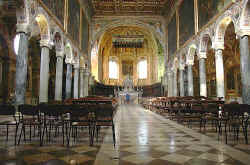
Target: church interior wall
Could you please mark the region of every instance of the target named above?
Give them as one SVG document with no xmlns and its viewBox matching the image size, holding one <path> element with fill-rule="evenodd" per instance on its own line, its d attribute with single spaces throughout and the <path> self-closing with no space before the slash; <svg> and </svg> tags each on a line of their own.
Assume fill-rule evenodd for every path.
<svg viewBox="0 0 250 165">
<path fill-rule="evenodd" d="M 203 51 L 203 49 L 199 42 L 201 37 L 207 30 L 209 28 L 208 32 L 211 44 L 209 48 L 205 51 L 207 54 L 206 58 L 207 92 L 209 97 L 216 97 L 216 79 L 215 62 L 214 53 L 215 49 L 214 45 L 219 44 L 218 41 L 223 42 L 223 61 L 224 65 L 225 89 L 225 97 L 227 100 L 236 99 L 241 100 L 241 94 L 240 59 L 239 41 L 236 35 L 239 27 L 239 24 L 236 25 L 236 18 L 238 21 L 240 16 L 243 17 L 237 5 L 241 5 L 243 9 L 244 7 L 245 1 L 233 1 L 229 0 L 221 1 L 209 1 L 195 0 L 194 7 L 195 7 L 194 12 L 190 12 L 194 19 L 184 19 L 192 21 L 181 21 L 185 16 L 188 17 L 188 13 L 183 17 L 186 8 L 182 6 L 186 3 L 181 3 L 176 9 L 176 13 L 172 15 L 169 22 L 167 27 L 167 31 L 173 32 L 173 27 L 170 26 L 174 23 L 177 18 L 176 29 L 177 32 L 174 37 L 172 32 L 167 36 L 168 44 L 168 57 L 171 61 L 173 60 L 172 56 L 179 56 L 179 52 L 185 49 L 194 42 L 197 46 L 196 52 L 199 57 L 200 50 Z M 199 88 L 199 84 L 195 84 L 199 82 L 199 66 L 195 63 L 193 66 L 194 86 L 194 91 L 195 95 L 199 94 L 197 87 Z M 228 17 L 232 20 L 223 25 L 223 15 L 226 15 L 227 12 L 232 14 Z M 193 30 L 189 30 L 188 34 L 183 25 L 186 25 L 187 29 L 191 26 Z M 189 34 L 194 34 L 195 28 L 199 27 L 196 35 L 194 35 L 188 36 Z M 222 22 L 223 28 L 219 26 L 220 21 Z M 216 39 L 216 37 L 220 37 L 222 41 Z M 220 31 L 216 31 L 216 28 L 222 30 Z M 196 19 L 195 15 L 199 15 Z M 232 31 L 233 33 L 228 32 L 226 31 Z M 188 37 L 182 37 L 187 35 Z"/>
<path fill-rule="evenodd" d="M 56 60 L 56 53 L 59 49 L 56 48 L 57 44 L 53 37 L 56 31 L 60 32 L 62 45 L 65 45 L 67 40 L 71 42 L 76 54 L 81 54 L 85 60 L 88 55 L 89 38 L 89 22 L 90 16 L 89 9 L 86 9 L 86 6 L 75 5 L 71 5 L 71 9 L 69 9 L 69 0 L 52 1 L 44 0 L 40 0 L 36 1 L 23 1 L 23 3 L 16 3 L 24 8 L 25 15 L 20 12 L 17 12 L 18 6 L 1 12 L 0 16 L 0 52 L 1 56 L 0 65 L 0 83 L 1 87 L 0 98 L 0 102 L 11 102 L 15 95 L 16 67 L 16 55 L 14 51 L 14 39 L 16 35 L 17 24 L 28 22 L 29 30 L 28 28 L 27 34 L 29 39 L 28 44 L 28 52 L 27 79 L 25 99 L 25 103 L 37 103 L 39 98 L 40 74 L 40 64 L 41 60 L 40 58 L 41 52 L 40 41 L 50 39 L 52 43 L 49 53 L 50 59 L 49 70 L 49 86 L 48 95 L 49 101 L 53 101 L 55 98 L 55 94 Z M 76 8 L 79 8 L 79 21 L 76 23 L 72 23 L 72 20 L 75 20 L 75 15 L 71 12 L 75 12 Z M 64 66 L 63 80 L 66 81 L 65 61 Z M 71 34 L 73 28 L 79 32 L 77 33 Z M 68 23 L 74 24 L 72 28 Z M 67 33 L 67 27 L 71 28 Z M 63 82 L 63 89 L 65 88 L 65 83 Z M 3 3 L 3 5 L 8 5 L 8 3 Z M 64 99 L 65 97 L 65 92 L 63 91 Z M 63 47 L 59 48 L 61 52 Z M 80 15 L 82 19 L 80 21 Z M 69 33 L 73 36 L 72 38 Z"/>
</svg>

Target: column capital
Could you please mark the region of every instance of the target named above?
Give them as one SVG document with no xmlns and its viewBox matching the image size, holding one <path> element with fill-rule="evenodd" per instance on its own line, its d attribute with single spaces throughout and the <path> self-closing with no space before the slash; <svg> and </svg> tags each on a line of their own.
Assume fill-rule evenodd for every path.
<svg viewBox="0 0 250 165">
<path fill-rule="evenodd" d="M 62 57 L 63 59 L 64 55 L 64 51 L 56 51 L 56 57 Z"/>
<path fill-rule="evenodd" d="M 84 73 L 82 74 L 87 75 L 89 76 L 90 74 L 89 70 L 83 67 L 79 67 L 80 71 L 80 73 Z"/>
<path fill-rule="evenodd" d="M 171 76 L 173 72 L 171 71 L 167 71 L 167 75 L 170 76 Z"/>
<path fill-rule="evenodd" d="M 17 23 L 16 26 L 16 32 L 19 33 L 23 33 L 28 34 L 29 30 L 29 27 L 28 29 L 29 25 L 30 24 L 25 23 L 19 24 L 21 23 Z"/>
<path fill-rule="evenodd" d="M 179 66 L 179 70 L 185 70 L 185 65 L 184 64 L 180 64 Z"/>
<path fill-rule="evenodd" d="M 215 53 L 215 56 L 222 55 L 223 55 L 223 50 L 221 49 L 217 49 Z"/>
<path fill-rule="evenodd" d="M 219 50 L 224 50 L 224 40 L 222 41 L 216 41 L 212 44 L 212 48 L 216 50 L 221 49 Z"/>
<path fill-rule="evenodd" d="M 80 69 L 80 67 L 79 63 L 75 63 L 73 64 L 74 68 L 75 69 Z"/>
<path fill-rule="evenodd" d="M 66 57 L 65 62 L 67 64 L 72 64 L 72 59 Z"/>
<path fill-rule="evenodd" d="M 40 43 L 40 47 L 46 47 L 50 49 L 51 49 L 51 45 L 49 40 L 41 40 Z"/>
<path fill-rule="evenodd" d="M 83 75 L 84 74 L 86 76 L 87 76 L 91 75 L 89 71 L 87 70 L 89 69 L 84 69 Z"/>
<path fill-rule="evenodd" d="M 186 66 L 193 66 L 194 65 L 194 61 L 192 60 L 187 60 L 186 64 L 188 65 Z"/>
<path fill-rule="evenodd" d="M 246 36 L 250 36 L 250 30 L 249 26 L 242 26 L 237 32 L 236 30 L 236 34 L 237 36 L 235 37 L 241 37 Z"/>
<path fill-rule="evenodd" d="M 80 69 L 80 73 L 83 73 L 85 68 L 83 67 L 78 68 Z"/>
<path fill-rule="evenodd" d="M 207 57 L 207 53 L 205 52 L 199 52 L 198 55 L 199 59 L 206 59 Z"/>
</svg>

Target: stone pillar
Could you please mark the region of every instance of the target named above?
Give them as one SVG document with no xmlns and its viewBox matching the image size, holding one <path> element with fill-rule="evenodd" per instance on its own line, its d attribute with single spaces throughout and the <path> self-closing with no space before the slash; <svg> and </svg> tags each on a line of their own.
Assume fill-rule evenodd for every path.
<svg viewBox="0 0 250 165">
<path fill-rule="evenodd" d="M 72 79 L 72 64 L 71 63 L 67 63 L 67 67 L 66 80 L 66 99 L 72 98 L 71 97 L 71 93 Z"/>
<path fill-rule="evenodd" d="M 207 97 L 207 92 L 206 77 L 206 68 L 205 59 L 204 57 L 200 57 L 199 62 L 199 72 L 200 76 L 199 74 L 200 78 L 199 76 L 200 84 L 200 96 L 204 96 Z"/>
<path fill-rule="evenodd" d="M 63 73 L 63 56 L 64 56 L 63 52 L 56 52 L 57 61 L 56 66 L 56 74 L 55 89 L 55 100 L 58 101 L 62 101 L 62 89 Z"/>
<path fill-rule="evenodd" d="M 222 49 L 217 49 L 215 53 L 215 57 L 216 69 L 216 79 L 217 93 L 217 97 L 221 97 L 225 98 L 224 80 L 224 66 L 223 62 Z"/>
<path fill-rule="evenodd" d="M 74 98 L 77 99 L 79 98 L 79 86 L 78 81 L 79 83 L 79 65 L 74 65 Z"/>
<path fill-rule="evenodd" d="M 48 92 L 49 74 L 49 65 L 50 61 L 49 52 L 49 45 L 45 43 L 44 44 L 42 40 L 41 43 L 41 57 L 40 74 L 40 82 L 39 99 L 39 103 L 47 103 L 48 101 Z"/>
<path fill-rule="evenodd" d="M 183 74 L 184 70 L 184 66 L 183 68 L 180 68 L 179 72 L 179 76 L 180 90 L 180 95 L 182 98 L 185 94 L 184 87 L 184 72 Z"/>
<path fill-rule="evenodd" d="M 176 96 L 178 95 L 177 82 L 177 70 L 174 70 L 173 73 L 173 96 L 177 97 Z"/>
<path fill-rule="evenodd" d="M 28 46 L 28 36 L 23 32 L 16 35 L 20 35 L 19 46 L 19 47 L 16 58 L 16 86 L 15 91 L 16 105 L 26 104 L 25 103 L 26 84 L 27 80 L 27 64 Z"/>
<path fill-rule="evenodd" d="M 167 71 L 164 75 L 164 96 L 167 96 L 167 93 L 166 93 L 168 90 L 168 80 Z"/>
<path fill-rule="evenodd" d="M 244 36 L 240 38 L 240 55 L 241 68 L 240 66 L 241 71 L 241 75 L 242 87 L 242 100 L 244 104 L 246 104 L 250 105 L 250 62 L 249 51 L 248 40 L 248 36 Z"/>
<path fill-rule="evenodd" d="M 172 97 L 173 95 L 173 91 L 172 93 L 173 89 L 173 78 L 172 73 L 170 70 L 168 73 L 168 97 Z"/>
<path fill-rule="evenodd" d="M 188 64 L 188 96 L 193 96 L 194 95 L 193 84 L 193 74 L 192 67 L 193 65 L 192 64 Z"/>
<path fill-rule="evenodd" d="M 83 98 L 84 96 L 84 68 L 80 68 L 80 98 Z"/>
<path fill-rule="evenodd" d="M 83 95 L 84 97 L 88 96 L 89 81 L 89 73 L 87 69 L 85 69 L 83 75 L 84 75 L 83 78 L 84 81 L 82 82 L 84 82 L 83 87 Z"/>
</svg>

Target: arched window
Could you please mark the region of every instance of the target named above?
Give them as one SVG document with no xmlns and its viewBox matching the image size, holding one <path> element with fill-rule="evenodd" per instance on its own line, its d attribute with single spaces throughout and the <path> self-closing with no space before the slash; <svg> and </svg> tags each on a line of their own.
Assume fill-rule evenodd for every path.
<svg viewBox="0 0 250 165">
<path fill-rule="evenodd" d="M 118 69 L 118 65 L 116 61 L 112 60 L 110 60 L 109 63 L 109 78 L 112 79 L 118 79 L 118 72 L 119 74 Z"/>
<path fill-rule="evenodd" d="M 17 34 L 14 39 L 14 50 L 16 54 L 17 55 L 18 55 L 19 45 L 20 38 L 20 34 Z"/>
<path fill-rule="evenodd" d="M 147 60 L 141 60 L 140 62 L 139 60 L 138 67 L 138 78 L 141 79 L 147 79 Z"/>
</svg>

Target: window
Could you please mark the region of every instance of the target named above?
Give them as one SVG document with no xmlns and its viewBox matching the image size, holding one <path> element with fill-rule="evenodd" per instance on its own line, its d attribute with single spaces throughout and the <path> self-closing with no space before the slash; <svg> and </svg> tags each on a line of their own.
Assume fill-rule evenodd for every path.
<svg viewBox="0 0 250 165">
<path fill-rule="evenodd" d="M 17 34 L 14 39 L 14 50 L 17 56 L 19 48 L 20 34 Z"/>
<path fill-rule="evenodd" d="M 147 60 L 141 60 L 138 64 L 138 75 L 139 79 L 146 79 L 147 77 Z"/>
<path fill-rule="evenodd" d="M 116 61 L 112 60 L 110 60 L 109 63 L 109 78 L 112 79 L 118 79 L 118 65 Z"/>
</svg>

